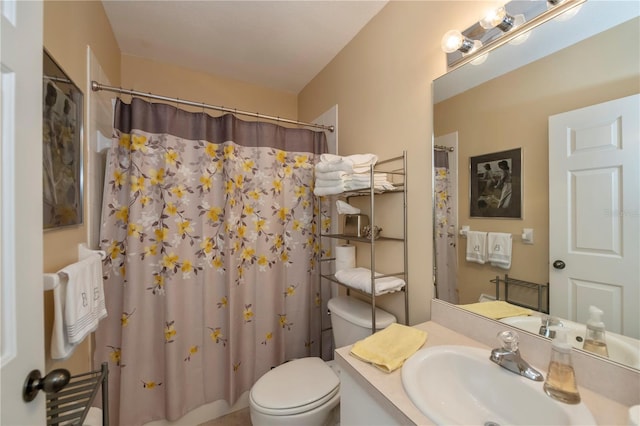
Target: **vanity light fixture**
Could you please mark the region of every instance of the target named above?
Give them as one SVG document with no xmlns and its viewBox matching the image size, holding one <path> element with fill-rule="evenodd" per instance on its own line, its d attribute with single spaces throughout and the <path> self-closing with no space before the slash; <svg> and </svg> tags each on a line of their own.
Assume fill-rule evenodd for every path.
<svg viewBox="0 0 640 426">
<path fill-rule="evenodd" d="M 463 54 L 469 54 L 483 46 L 481 40 L 473 40 L 462 35 L 461 31 L 455 30 L 449 30 L 443 37 L 441 41 L 441 47 L 444 52 L 449 53 L 459 51 Z"/>
<path fill-rule="evenodd" d="M 573 8 L 559 15 L 556 19 L 558 21 L 565 21 L 570 19 L 578 13 L 581 7 L 581 5 Z M 552 9 L 556 7 L 566 0 L 547 0 L 547 9 Z"/>
<path fill-rule="evenodd" d="M 539 0 L 525 1 L 513 0 L 501 7 L 490 12 L 478 22 L 463 31 L 452 30 L 446 33 L 441 42 L 442 51 L 446 52 L 447 65 L 449 71 L 470 62 L 477 64 L 482 62 L 490 51 L 506 43 L 519 44 L 528 39 L 530 31 L 545 22 L 558 17 L 568 18 L 567 14 L 575 14 L 584 0 Z"/>
<path fill-rule="evenodd" d="M 493 28 L 497 28 L 504 32 L 511 31 L 525 23 L 525 18 L 523 14 L 511 15 L 507 12 L 504 6 L 497 9 L 490 10 L 479 22 L 480 26 L 486 30 L 490 30 Z M 523 43 L 528 39 L 530 32 L 527 32 L 508 42 L 513 45 L 517 45 Z"/>
<path fill-rule="evenodd" d="M 520 14 L 516 17 L 507 13 L 505 7 L 499 7 L 501 8 L 491 10 L 478 22 L 486 31 L 495 27 L 505 32 L 506 32 L 518 25 L 517 20 L 518 18 L 520 24 L 524 23 L 524 15 Z"/>
</svg>

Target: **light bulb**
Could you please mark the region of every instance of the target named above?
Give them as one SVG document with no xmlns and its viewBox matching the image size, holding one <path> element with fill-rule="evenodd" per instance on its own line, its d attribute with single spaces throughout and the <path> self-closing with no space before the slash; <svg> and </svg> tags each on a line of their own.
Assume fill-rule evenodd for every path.
<svg viewBox="0 0 640 426">
<path fill-rule="evenodd" d="M 474 41 L 469 39 L 464 36 L 457 30 L 451 30 L 445 33 L 441 41 L 441 47 L 444 52 L 448 53 L 452 53 L 458 50 L 464 53 L 470 52 L 475 46 Z"/>
<path fill-rule="evenodd" d="M 497 27 L 504 32 L 509 31 L 514 25 L 514 17 L 508 14 L 507 13 L 504 7 L 500 7 L 500 8 L 489 11 L 479 22 L 482 27 L 487 30 Z"/>
<path fill-rule="evenodd" d="M 501 22 L 506 14 L 504 7 L 500 7 L 500 8 L 488 11 L 484 17 L 479 21 L 480 25 L 485 29 L 489 29 L 493 28 Z"/>
<path fill-rule="evenodd" d="M 464 38 L 460 32 L 456 30 L 450 30 L 444 35 L 441 41 L 441 47 L 444 52 L 449 53 L 455 52 L 462 44 Z"/>
</svg>

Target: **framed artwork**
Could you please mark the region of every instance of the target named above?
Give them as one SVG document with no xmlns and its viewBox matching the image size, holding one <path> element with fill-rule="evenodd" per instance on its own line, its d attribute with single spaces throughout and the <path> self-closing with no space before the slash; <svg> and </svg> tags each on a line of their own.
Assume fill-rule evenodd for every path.
<svg viewBox="0 0 640 426">
<path fill-rule="evenodd" d="M 45 50 L 43 54 L 43 224 L 44 230 L 81 224 L 83 219 L 83 157 L 82 153 L 83 125 L 83 94 L 80 90 Z"/>
<path fill-rule="evenodd" d="M 522 148 L 517 148 L 511 150 L 470 157 L 470 217 L 506 218 L 522 219 Z"/>
</svg>

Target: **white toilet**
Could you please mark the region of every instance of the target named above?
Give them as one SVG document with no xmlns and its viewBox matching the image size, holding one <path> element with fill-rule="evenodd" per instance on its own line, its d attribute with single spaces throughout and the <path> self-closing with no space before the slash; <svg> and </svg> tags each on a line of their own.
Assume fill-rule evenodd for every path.
<svg viewBox="0 0 640 426">
<path fill-rule="evenodd" d="M 308 357 L 293 360 L 285 363 L 264 374 L 252 387 L 249 397 L 250 413 L 253 426 L 323 426 L 333 422 L 334 412 L 339 403 L 339 393 L 340 385 L 337 367 L 333 362 L 326 363 L 319 357 Z M 371 334 L 371 305 L 347 296 L 340 296 L 329 300 L 328 304 L 336 349 L 354 343 Z M 397 321 L 395 316 L 376 307 L 376 329 L 382 329 Z"/>
</svg>

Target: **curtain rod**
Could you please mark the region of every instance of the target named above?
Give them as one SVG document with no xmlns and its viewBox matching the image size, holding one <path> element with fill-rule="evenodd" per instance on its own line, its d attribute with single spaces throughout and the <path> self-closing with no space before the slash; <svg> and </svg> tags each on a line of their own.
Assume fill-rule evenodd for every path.
<svg viewBox="0 0 640 426">
<path fill-rule="evenodd" d="M 454 148 L 453 147 L 449 147 L 438 145 L 434 145 L 434 150 L 441 151 L 446 151 L 453 152 L 454 150 Z"/>
<path fill-rule="evenodd" d="M 273 116 L 234 109 L 222 106 L 218 106 L 197 102 L 147 93 L 133 90 L 129 90 L 102 84 L 92 80 L 91 85 L 92 91 L 99 91 L 103 90 L 120 94 L 124 94 L 152 99 L 160 100 L 168 102 L 192 106 L 220 111 L 241 115 L 250 116 L 258 118 L 304 126 L 318 128 L 334 132 L 334 126 L 324 125 L 314 123 L 310 123 L 294 120 Z"/>
</svg>

